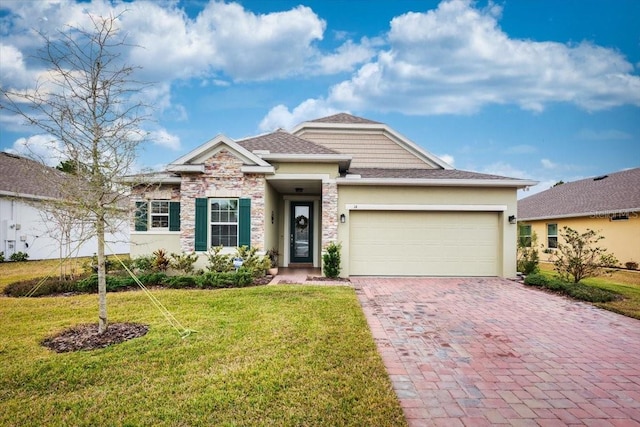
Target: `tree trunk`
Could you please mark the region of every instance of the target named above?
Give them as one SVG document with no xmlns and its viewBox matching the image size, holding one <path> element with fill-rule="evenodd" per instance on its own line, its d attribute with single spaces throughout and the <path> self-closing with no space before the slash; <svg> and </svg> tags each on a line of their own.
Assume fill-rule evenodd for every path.
<svg viewBox="0 0 640 427">
<path fill-rule="evenodd" d="M 105 248 L 105 220 L 104 213 L 101 213 L 98 217 L 96 223 L 96 228 L 98 244 L 97 252 L 98 264 L 98 287 L 99 309 L 99 334 L 106 332 L 108 326 L 107 313 L 106 288 Z"/>
</svg>

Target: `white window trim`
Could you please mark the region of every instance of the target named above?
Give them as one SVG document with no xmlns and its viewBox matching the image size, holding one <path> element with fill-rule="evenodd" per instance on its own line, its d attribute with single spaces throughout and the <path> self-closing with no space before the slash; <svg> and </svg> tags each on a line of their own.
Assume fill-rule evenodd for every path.
<svg viewBox="0 0 640 427">
<path fill-rule="evenodd" d="M 227 248 L 231 248 L 235 249 L 238 245 L 238 241 L 240 232 L 239 211 L 240 202 L 239 198 L 233 197 L 209 197 L 208 200 L 208 212 L 207 216 L 208 224 L 207 232 L 208 246 L 211 248 L 220 245 L 212 245 L 212 237 L 211 229 L 213 225 L 235 225 L 236 227 L 236 241 L 235 245 L 229 246 L 224 246 L 223 252 L 226 252 Z M 217 222 L 214 224 L 211 217 L 212 215 L 212 202 L 215 200 L 226 200 L 224 201 L 234 200 L 237 202 L 236 209 L 236 222 Z"/>
<path fill-rule="evenodd" d="M 148 217 L 148 230 L 155 231 L 169 231 L 170 217 L 170 200 L 160 200 L 156 199 L 154 200 L 149 200 Z M 153 227 L 153 216 L 167 216 L 167 227 Z M 153 213 L 153 203 L 167 203 L 167 214 L 161 213 Z"/>
<path fill-rule="evenodd" d="M 559 241 L 559 237 L 558 232 L 559 230 L 558 223 L 546 223 L 546 230 L 547 238 L 546 245 L 548 249 L 557 249 L 557 248 Z M 556 227 L 556 234 L 554 235 L 550 235 L 549 232 L 549 225 L 555 225 Z M 551 237 L 555 237 L 556 239 L 556 247 L 551 247 L 549 244 L 549 238 Z"/>
</svg>

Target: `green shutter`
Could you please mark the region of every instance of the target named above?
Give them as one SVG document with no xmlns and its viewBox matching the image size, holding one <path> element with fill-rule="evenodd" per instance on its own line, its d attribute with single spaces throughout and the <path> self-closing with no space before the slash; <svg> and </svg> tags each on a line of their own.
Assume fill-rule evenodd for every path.
<svg viewBox="0 0 640 427">
<path fill-rule="evenodd" d="M 251 243 L 251 199 L 239 199 L 239 228 L 238 245 L 250 247 Z"/>
<path fill-rule="evenodd" d="M 207 240 L 207 217 L 207 213 L 208 199 L 204 198 L 197 198 L 195 201 L 195 251 L 207 251 L 208 247 Z"/>
<path fill-rule="evenodd" d="M 180 231 L 180 202 L 169 202 L 169 231 Z"/>
<path fill-rule="evenodd" d="M 135 213 L 134 215 L 135 231 L 147 231 L 148 227 L 148 202 L 141 202 L 139 201 L 135 203 L 136 207 Z"/>
</svg>

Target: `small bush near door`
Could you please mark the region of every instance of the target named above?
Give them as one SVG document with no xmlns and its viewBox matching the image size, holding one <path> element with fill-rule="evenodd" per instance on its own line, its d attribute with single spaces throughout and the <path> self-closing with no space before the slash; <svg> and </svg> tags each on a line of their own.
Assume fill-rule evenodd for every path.
<svg viewBox="0 0 640 427">
<path fill-rule="evenodd" d="M 338 278 L 341 270 L 340 265 L 340 254 L 341 244 L 336 244 L 332 242 L 327 246 L 323 255 L 323 269 L 325 276 L 331 278 Z"/>
</svg>

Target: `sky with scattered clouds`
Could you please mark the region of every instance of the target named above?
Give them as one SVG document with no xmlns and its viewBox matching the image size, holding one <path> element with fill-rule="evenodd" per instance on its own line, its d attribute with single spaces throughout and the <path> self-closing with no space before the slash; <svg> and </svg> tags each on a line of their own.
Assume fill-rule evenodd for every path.
<svg viewBox="0 0 640 427">
<path fill-rule="evenodd" d="M 206 0 L 115 1 L 95 0 L 78 2 L 70 0 L 28 1 L 0 1 L 0 86 L 4 89 L 26 90 L 47 72 L 34 56 L 43 43 L 38 33 L 53 34 L 70 26 L 86 26 L 90 15 L 119 15 L 118 24 L 130 44 L 121 54 L 129 64 L 141 67 L 135 78 L 154 83 L 140 95 L 155 108 L 144 129 L 151 140 L 137 158 L 139 167 L 158 169 L 220 133 L 235 139 L 283 128 L 290 129 L 299 123 L 343 111 L 386 124 L 459 169 L 537 180 L 541 183 L 520 196 L 534 194 L 561 180 L 565 182 L 640 166 L 640 2 L 636 0 L 524 0 L 520 1 L 420 0 L 369 1 L 361 0 L 252 0 L 233 2 Z M 48 153 L 52 138 L 22 124 L 18 117 L 0 109 L 0 151 Z"/>
</svg>

